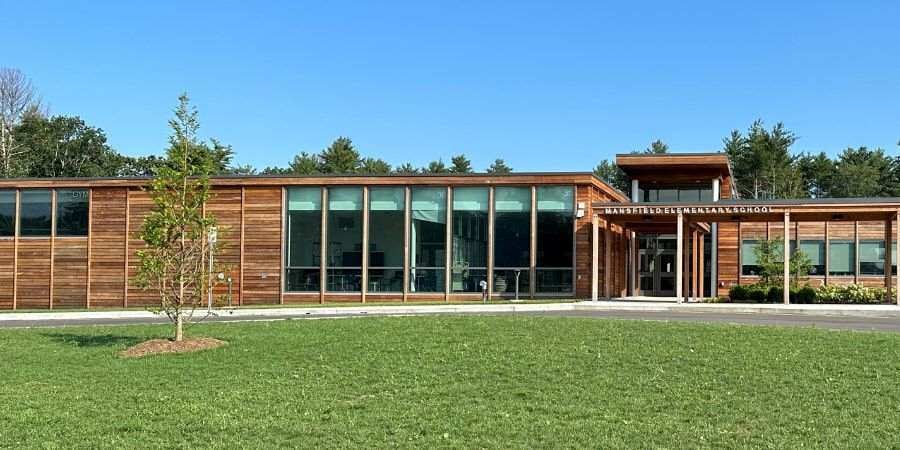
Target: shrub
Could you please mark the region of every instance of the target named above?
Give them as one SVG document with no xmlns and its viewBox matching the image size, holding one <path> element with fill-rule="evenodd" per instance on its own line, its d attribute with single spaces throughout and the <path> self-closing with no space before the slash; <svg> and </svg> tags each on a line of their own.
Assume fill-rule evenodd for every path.
<svg viewBox="0 0 900 450">
<path fill-rule="evenodd" d="M 803 287 L 796 291 L 796 296 L 793 295 L 793 291 L 791 301 L 801 304 L 811 304 L 816 301 L 817 291 L 809 285 Z"/>
<path fill-rule="evenodd" d="M 872 288 L 854 284 L 842 286 L 834 285 L 825 285 L 816 289 L 815 303 L 828 304 L 877 304 L 882 302 L 886 291 L 882 288 Z"/>
<path fill-rule="evenodd" d="M 769 289 L 762 285 L 756 284 L 758 285 L 751 285 L 748 290 L 749 292 L 749 301 L 756 303 L 762 303 L 766 301 L 768 295 Z"/>
<path fill-rule="evenodd" d="M 772 303 L 779 303 L 783 301 L 783 292 L 784 292 L 783 288 L 777 287 L 772 287 L 768 290 L 766 298 L 767 302 Z"/>
<path fill-rule="evenodd" d="M 729 291 L 729 297 L 732 302 L 745 302 L 749 299 L 749 295 L 748 288 L 743 285 L 736 285 L 731 287 Z"/>
</svg>

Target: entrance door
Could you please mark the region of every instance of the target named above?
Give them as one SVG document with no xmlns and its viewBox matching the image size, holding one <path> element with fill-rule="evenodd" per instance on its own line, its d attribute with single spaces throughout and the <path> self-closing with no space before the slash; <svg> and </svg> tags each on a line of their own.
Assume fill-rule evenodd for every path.
<svg viewBox="0 0 900 450">
<path fill-rule="evenodd" d="M 670 297 L 675 296 L 676 252 L 676 240 L 674 236 L 669 235 L 641 234 L 639 241 L 639 265 L 638 269 L 639 281 L 639 295 L 647 296 Z"/>
</svg>

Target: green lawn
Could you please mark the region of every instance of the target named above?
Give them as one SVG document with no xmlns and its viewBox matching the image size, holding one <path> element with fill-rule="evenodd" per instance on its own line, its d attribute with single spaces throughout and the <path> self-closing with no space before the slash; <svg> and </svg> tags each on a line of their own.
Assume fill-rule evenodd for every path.
<svg viewBox="0 0 900 450">
<path fill-rule="evenodd" d="M 125 360 L 115 357 L 116 351 L 147 338 L 165 335 L 169 328 L 157 325 L 114 327 L 0 330 L 0 447 L 98 447 L 197 446 L 224 447 L 319 446 L 338 447 L 433 446 L 506 448 L 511 447 L 891 447 L 900 437 L 900 334 L 563 318 L 470 316 L 342 319 L 201 325 L 188 332 L 228 340 L 226 348 L 197 353 Z"/>
</svg>

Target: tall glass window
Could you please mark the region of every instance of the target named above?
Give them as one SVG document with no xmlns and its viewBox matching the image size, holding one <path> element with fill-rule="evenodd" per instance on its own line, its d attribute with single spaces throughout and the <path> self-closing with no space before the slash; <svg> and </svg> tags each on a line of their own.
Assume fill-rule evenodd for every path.
<svg viewBox="0 0 900 450">
<path fill-rule="evenodd" d="M 574 227 L 574 189 L 569 186 L 542 186 L 537 188 L 537 220 L 536 291 L 550 293 L 567 293 L 573 291 L 573 249 Z"/>
<path fill-rule="evenodd" d="M 403 272 L 405 193 L 405 187 L 371 187 L 369 191 L 369 209 L 368 292 L 403 292 Z"/>
<path fill-rule="evenodd" d="M 16 197 L 16 192 L 12 190 L 0 190 L 0 237 L 11 237 L 15 235 L 15 227 Z"/>
<path fill-rule="evenodd" d="M 810 259 L 810 264 L 809 275 L 816 275 L 820 276 L 825 274 L 825 242 L 822 240 L 800 240 L 800 251 Z"/>
<path fill-rule="evenodd" d="M 527 187 L 496 187 L 495 192 L 495 207 L 494 228 L 495 226 L 493 292 L 500 294 L 513 294 L 518 290 L 520 294 L 529 292 L 531 205 L 531 189 Z"/>
<path fill-rule="evenodd" d="M 885 245 L 884 240 L 862 240 L 859 244 L 859 265 L 860 275 L 885 275 L 884 269 Z M 892 252 L 891 256 L 892 264 L 892 274 L 897 274 L 897 265 L 896 267 L 897 256 L 896 252 Z"/>
<path fill-rule="evenodd" d="M 20 193 L 21 198 L 20 213 L 20 236 L 27 237 L 48 237 L 51 235 L 52 219 L 52 196 L 50 190 L 25 190 Z"/>
<path fill-rule="evenodd" d="M 361 276 L 363 249 L 362 244 L 362 219 L 363 215 L 362 188 L 358 187 L 336 187 L 328 189 L 327 252 L 327 281 L 326 290 L 330 292 L 359 292 L 361 288 Z"/>
<path fill-rule="evenodd" d="M 410 259 L 410 292 L 444 292 L 445 283 L 447 212 L 447 188 L 433 187 L 411 188 Z"/>
<path fill-rule="evenodd" d="M 89 195 L 87 190 L 81 189 L 57 189 L 56 212 L 56 232 L 57 236 L 88 236 L 88 231 Z"/>
<path fill-rule="evenodd" d="M 486 281 L 487 273 L 488 238 L 488 220 L 489 192 L 488 188 L 474 187 L 460 187 L 453 190 L 452 245 L 451 292 L 481 292 L 480 282 Z"/>
<path fill-rule="evenodd" d="M 742 275 L 752 276 L 759 275 L 760 271 L 760 267 L 758 263 L 755 251 L 755 247 L 759 241 L 755 240 L 743 240 L 741 244 L 741 259 Z"/>
<path fill-rule="evenodd" d="M 321 238 L 321 220 L 322 216 L 321 191 L 320 187 L 297 187 L 287 189 L 287 243 L 286 291 L 295 292 L 318 292 L 320 288 Z"/>
<path fill-rule="evenodd" d="M 855 271 L 855 242 L 847 240 L 832 240 L 830 243 L 829 266 L 829 274 L 836 276 L 846 276 L 853 275 Z"/>
</svg>

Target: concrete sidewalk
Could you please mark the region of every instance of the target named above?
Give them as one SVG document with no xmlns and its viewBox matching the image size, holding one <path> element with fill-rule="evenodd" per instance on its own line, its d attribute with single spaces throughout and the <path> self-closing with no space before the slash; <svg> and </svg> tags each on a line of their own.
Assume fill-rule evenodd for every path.
<svg viewBox="0 0 900 450">
<path fill-rule="evenodd" d="M 900 305 L 812 305 L 700 303 L 679 304 L 675 303 L 628 301 L 580 301 L 565 303 L 530 303 L 421 305 L 409 304 L 366 306 L 343 306 L 217 309 L 212 312 L 217 320 L 253 318 L 258 320 L 321 317 L 383 316 L 398 315 L 461 314 L 520 313 L 563 312 L 569 311 L 655 312 L 708 313 L 723 314 L 789 314 L 793 315 L 892 318 L 900 319 Z M 126 311 L 99 311 L 0 313 L 0 323 L 30 322 L 79 321 L 103 320 L 108 321 L 143 321 L 166 318 L 148 311 L 130 310 Z M 194 318 L 204 317 L 207 311 L 198 309 Z"/>
</svg>

